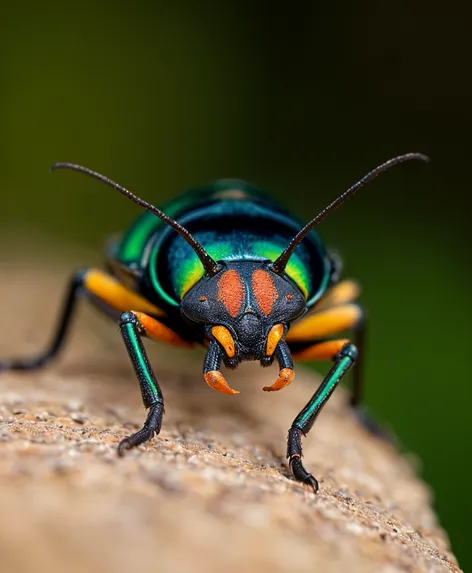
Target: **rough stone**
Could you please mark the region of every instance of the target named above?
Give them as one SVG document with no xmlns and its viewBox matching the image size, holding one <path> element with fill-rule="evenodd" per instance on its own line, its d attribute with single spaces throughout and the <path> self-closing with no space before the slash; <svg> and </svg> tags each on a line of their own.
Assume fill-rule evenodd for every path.
<svg viewBox="0 0 472 573">
<path fill-rule="evenodd" d="M 298 368 L 295 383 L 278 393 L 268 394 L 260 390 L 276 376 L 276 369 L 263 369 L 252 363 L 228 374 L 231 384 L 242 391 L 238 396 L 221 396 L 206 386 L 201 375 L 202 351 L 185 351 L 154 345 L 150 356 L 165 394 L 166 412 L 161 435 L 119 459 L 116 454 L 117 442 L 141 425 L 145 416 L 136 382 L 117 331 L 88 312 L 81 312 L 66 350 L 57 363 L 35 373 L 0 373 L 0 505 L 3 517 L 0 523 L 0 552 L 4 573 L 38 571 L 78 573 L 170 572 L 347 572 L 351 573 L 454 572 L 460 571 L 449 549 L 448 538 L 436 521 L 429 488 L 417 477 L 414 466 L 392 446 L 366 433 L 346 407 L 346 393 L 338 388 L 304 443 L 305 464 L 321 482 L 318 495 L 290 478 L 284 454 L 287 429 L 319 381 L 312 372 Z M 3 328 L 0 348 L 2 357 L 37 352 L 51 333 L 67 276 L 62 270 L 20 272 L 16 268 L 0 286 Z"/>
</svg>

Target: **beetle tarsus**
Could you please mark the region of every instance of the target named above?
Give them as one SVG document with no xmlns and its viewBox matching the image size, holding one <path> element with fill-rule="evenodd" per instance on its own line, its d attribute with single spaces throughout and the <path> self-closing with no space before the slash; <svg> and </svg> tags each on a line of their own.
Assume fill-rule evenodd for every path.
<svg viewBox="0 0 472 573">
<path fill-rule="evenodd" d="M 164 415 L 164 408 L 163 403 L 158 403 L 150 408 L 146 421 L 142 429 L 121 441 L 118 446 L 118 454 L 121 458 L 124 454 L 124 452 L 150 440 L 155 434 L 159 434 L 161 428 L 163 413 Z"/>
<path fill-rule="evenodd" d="M 319 491 L 319 484 L 317 479 L 313 475 L 306 471 L 301 460 L 301 455 L 297 454 L 293 454 L 291 458 L 289 463 L 292 473 L 296 480 L 300 481 L 312 487 L 315 494 Z"/>
</svg>

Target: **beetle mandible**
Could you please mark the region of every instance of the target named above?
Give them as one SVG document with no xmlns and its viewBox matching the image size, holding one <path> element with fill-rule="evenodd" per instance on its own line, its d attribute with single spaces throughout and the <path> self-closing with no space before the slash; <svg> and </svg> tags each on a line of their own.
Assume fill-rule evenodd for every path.
<svg viewBox="0 0 472 573">
<path fill-rule="evenodd" d="M 0 361 L 0 370 L 27 370 L 41 367 L 55 358 L 62 347 L 79 297 L 84 295 L 119 322 L 121 334 L 138 379 L 147 416 L 142 429 L 121 441 L 118 447 L 119 455 L 159 434 L 164 411 L 163 393 L 148 360 L 142 341 L 143 336 L 187 348 L 199 343 L 207 347 L 203 368 L 204 379 L 211 388 L 229 395 L 239 393 L 228 385 L 220 369 L 221 363 L 231 370 L 244 360 L 258 360 L 264 368 L 276 361 L 279 367 L 278 379 L 264 391 L 278 391 L 294 380 L 294 359 L 303 361 L 334 360 L 333 366 L 311 398 L 294 420 L 288 432 L 287 457 L 294 477 L 318 491 L 318 481 L 303 466 L 301 440 L 311 429 L 319 413 L 344 375 L 355 364 L 350 402 L 355 409 L 361 406 L 362 372 L 361 367 L 364 321 L 362 308 L 354 302 L 358 294 L 357 282 L 341 280 L 339 259 L 328 252 L 314 228 L 332 211 L 365 184 L 390 167 L 409 160 L 430 160 L 423 153 L 409 153 L 391 159 L 375 168 L 338 197 L 300 230 L 301 223 L 292 214 L 248 183 L 236 180 L 220 180 L 206 187 L 188 192 L 170 203 L 164 212 L 97 172 L 72 163 L 55 163 L 50 170 L 69 169 L 86 174 L 113 187 L 146 210 L 118 241 L 112 241 L 107 247 L 107 271 L 91 267 L 73 274 L 55 335 L 46 350 L 37 357 Z M 347 330 L 353 330 L 353 340 L 335 337 Z"/>
</svg>

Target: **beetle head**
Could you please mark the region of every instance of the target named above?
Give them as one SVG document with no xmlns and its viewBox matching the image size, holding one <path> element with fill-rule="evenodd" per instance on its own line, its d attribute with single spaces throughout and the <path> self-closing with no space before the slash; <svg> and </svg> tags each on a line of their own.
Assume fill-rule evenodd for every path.
<svg viewBox="0 0 472 573">
<path fill-rule="evenodd" d="M 205 324 L 209 337 L 218 341 L 223 349 L 225 364 L 235 367 L 241 360 L 260 360 L 263 365 L 271 364 L 273 353 L 279 341 L 283 337 L 290 322 L 305 313 L 306 303 L 304 295 L 288 276 L 276 274 L 270 267 L 271 261 L 243 261 L 219 261 L 220 269 L 216 275 L 202 278 L 184 297 L 181 303 L 181 310 L 184 316 L 192 321 Z"/>
</svg>

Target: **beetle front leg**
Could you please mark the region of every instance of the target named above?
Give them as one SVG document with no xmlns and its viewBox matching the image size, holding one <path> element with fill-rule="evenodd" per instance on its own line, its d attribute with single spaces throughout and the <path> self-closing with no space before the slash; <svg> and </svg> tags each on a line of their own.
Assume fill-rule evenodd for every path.
<svg viewBox="0 0 472 573">
<path fill-rule="evenodd" d="M 290 351 L 286 342 L 281 340 L 278 344 L 275 353 L 275 357 L 279 365 L 279 375 L 276 381 L 270 386 L 264 386 L 263 390 L 267 392 L 271 392 L 280 390 L 291 384 L 295 376 L 295 373 L 293 369 L 293 360 Z"/>
<path fill-rule="evenodd" d="M 205 357 L 203 368 L 203 373 L 205 381 L 212 389 L 228 395 L 232 395 L 239 394 L 239 392 L 230 387 L 220 371 L 220 367 L 223 354 L 221 349 L 217 342 L 211 341 Z"/>
<path fill-rule="evenodd" d="M 298 415 L 293 422 L 288 434 L 287 456 L 292 473 L 297 480 L 312 486 L 315 493 L 319 490 L 318 482 L 314 476 L 307 472 L 302 463 L 302 450 L 301 441 L 302 435 L 306 436 L 312 427 L 319 413 L 328 400 L 341 379 L 356 361 L 358 354 L 357 348 L 351 343 L 344 341 L 340 341 L 342 346 L 333 358 L 335 363 L 311 399 L 302 411 Z M 330 341 L 316 346 L 330 345 L 331 349 L 338 341 Z"/>
<path fill-rule="evenodd" d="M 143 401 L 145 408 L 149 410 L 147 417 L 142 429 L 121 441 L 118 447 L 118 454 L 122 456 L 125 450 L 135 447 L 149 440 L 160 432 L 164 410 L 164 404 L 162 392 L 150 366 L 141 338 L 146 332 L 137 315 L 132 312 L 126 312 L 121 315 L 120 328 L 127 350 L 139 382 Z"/>
</svg>

